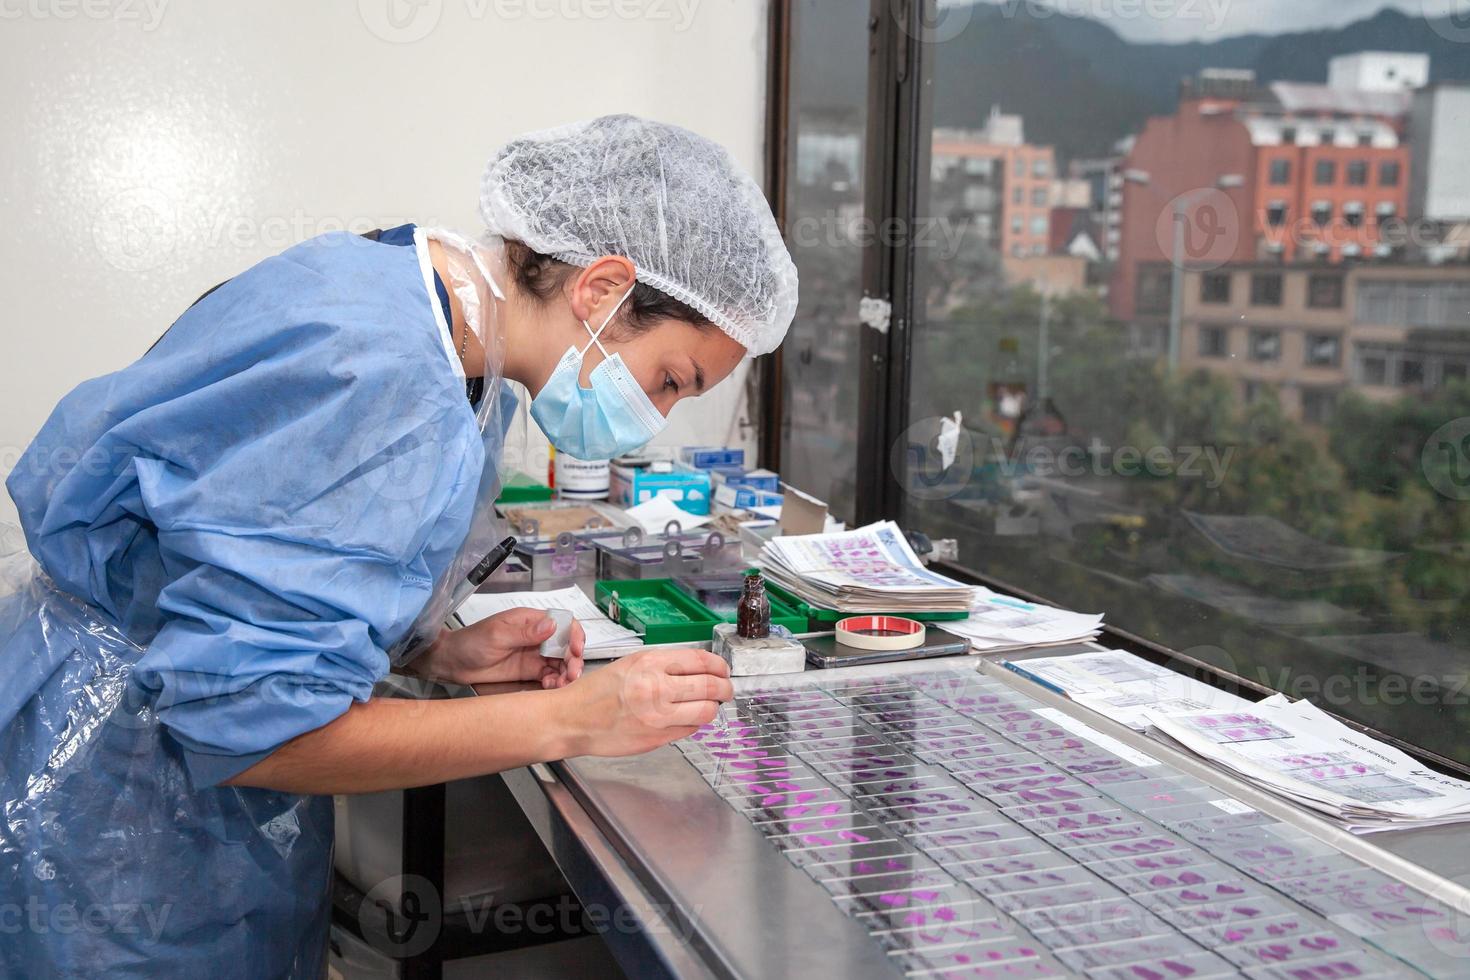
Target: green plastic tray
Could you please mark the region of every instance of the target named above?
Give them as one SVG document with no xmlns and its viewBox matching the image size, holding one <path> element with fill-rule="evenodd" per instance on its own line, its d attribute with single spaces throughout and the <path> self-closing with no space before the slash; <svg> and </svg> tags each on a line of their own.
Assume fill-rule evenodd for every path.
<svg viewBox="0 0 1470 980">
<path fill-rule="evenodd" d="M 496 500 L 496 504 L 519 504 L 550 501 L 554 496 L 552 488 L 521 472 L 514 472 L 504 483 Z"/>
<path fill-rule="evenodd" d="M 625 607 L 619 609 L 616 619 L 620 624 L 641 634 L 646 644 L 691 643 L 707 642 L 711 640 L 714 626 L 722 622 L 709 609 L 680 590 L 670 578 L 638 580 L 598 580 L 594 588 L 597 605 L 611 616 L 610 605 L 614 590 L 621 599 L 656 598 L 666 600 L 691 618 L 689 622 L 644 622 Z"/>
<path fill-rule="evenodd" d="M 794 633 L 804 633 L 808 631 L 808 617 L 794 608 L 786 601 L 771 593 L 770 584 L 767 580 L 767 595 L 771 608 L 771 624 L 781 626 Z M 735 623 L 737 617 L 733 615 L 725 616 L 721 615 L 678 586 L 676 581 L 675 588 L 705 609 L 720 622 Z M 747 573 L 755 569 L 746 569 Z"/>
<path fill-rule="evenodd" d="M 830 631 L 836 622 L 854 615 L 887 615 L 928 622 L 956 621 L 969 618 L 969 612 L 937 612 L 917 613 L 886 610 L 872 610 L 861 613 L 845 613 L 830 609 L 812 606 L 768 579 L 766 584 L 767 592 L 774 600 L 778 598 L 790 608 L 808 619 L 810 631 Z"/>
</svg>

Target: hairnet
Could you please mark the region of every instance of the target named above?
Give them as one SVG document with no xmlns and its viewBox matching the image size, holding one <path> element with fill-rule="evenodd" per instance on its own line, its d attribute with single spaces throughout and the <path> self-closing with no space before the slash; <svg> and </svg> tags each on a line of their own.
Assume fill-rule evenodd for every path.
<svg viewBox="0 0 1470 980">
<path fill-rule="evenodd" d="M 506 145 L 491 159 L 482 182 L 481 210 L 489 231 L 582 268 L 605 255 L 623 255 L 635 264 L 638 279 L 699 311 L 755 356 L 778 348 L 795 314 L 798 274 L 761 190 L 721 146 L 688 130 L 627 115 L 614 115 L 523 136 Z"/>
</svg>

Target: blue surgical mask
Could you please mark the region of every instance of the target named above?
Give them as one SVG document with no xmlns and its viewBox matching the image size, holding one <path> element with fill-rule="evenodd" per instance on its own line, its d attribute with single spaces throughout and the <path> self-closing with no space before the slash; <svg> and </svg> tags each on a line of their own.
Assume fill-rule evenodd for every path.
<svg viewBox="0 0 1470 980">
<path fill-rule="evenodd" d="M 598 338 L 633 291 L 629 288 L 597 331 L 583 321 L 591 340 L 581 351 L 574 345 L 566 351 L 541 391 L 532 398 L 530 413 L 558 451 L 580 460 L 608 460 L 643 447 L 663 429 L 667 422 L 632 375 L 618 353 L 609 355 Z M 595 345 L 605 357 L 590 374 L 590 388 L 580 387 L 580 374 L 584 357 Z"/>
</svg>

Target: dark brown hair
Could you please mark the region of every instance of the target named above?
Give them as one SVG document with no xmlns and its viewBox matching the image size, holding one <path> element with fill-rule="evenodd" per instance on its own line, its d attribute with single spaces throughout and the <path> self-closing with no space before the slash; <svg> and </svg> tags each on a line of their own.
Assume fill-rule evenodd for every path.
<svg viewBox="0 0 1470 980">
<path fill-rule="evenodd" d="M 701 329 L 714 327 L 711 320 L 693 308 L 642 282 L 637 282 L 619 314 L 620 322 L 609 329 L 617 333 L 620 326 L 626 333 L 637 334 L 664 320 L 680 320 Z M 523 243 L 507 239 L 506 249 L 510 267 L 517 288 L 540 303 L 548 303 L 563 290 L 569 277 L 577 271 L 575 266 L 535 251 Z"/>
</svg>

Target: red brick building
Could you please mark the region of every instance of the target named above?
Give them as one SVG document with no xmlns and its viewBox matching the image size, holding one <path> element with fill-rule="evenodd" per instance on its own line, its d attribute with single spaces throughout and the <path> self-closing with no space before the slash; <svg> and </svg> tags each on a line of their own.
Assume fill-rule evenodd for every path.
<svg viewBox="0 0 1470 980">
<path fill-rule="evenodd" d="M 1175 222 L 1184 222 L 1185 260 L 1195 268 L 1254 262 L 1326 262 L 1387 257 L 1392 253 L 1384 235 L 1406 216 L 1409 192 L 1409 151 L 1402 134 L 1411 96 L 1402 92 L 1366 92 L 1305 83 L 1277 83 L 1263 90 L 1247 72 L 1210 72 L 1186 85 L 1174 116 L 1150 118 L 1125 161 L 1119 258 L 1109 292 L 1112 314 L 1127 321 L 1157 313 L 1170 284 Z"/>
</svg>

